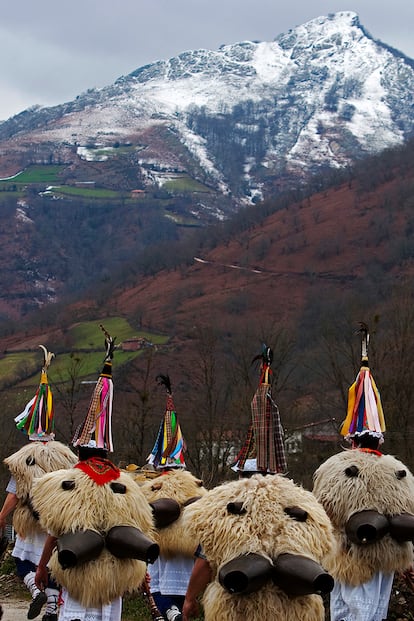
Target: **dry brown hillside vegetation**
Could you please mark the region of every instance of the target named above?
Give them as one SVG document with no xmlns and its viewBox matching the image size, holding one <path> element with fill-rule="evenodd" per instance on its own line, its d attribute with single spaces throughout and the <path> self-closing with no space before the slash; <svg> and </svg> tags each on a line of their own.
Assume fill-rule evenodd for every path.
<svg viewBox="0 0 414 621">
<path fill-rule="evenodd" d="M 157 373 L 170 373 L 177 411 L 187 439 L 189 465 L 210 484 L 227 475 L 225 466 L 229 451 L 240 444 L 248 425 L 251 399 L 257 382 L 257 369 L 250 364 L 264 342 L 275 350 L 272 383 L 288 437 L 300 436 L 300 452 L 289 455 L 291 475 L 310 486 L 312 473 L 318 463 L 341 446 L 338 428 L 345 415 L 347 391 L 359 368 L 360 344 L 355 332 L 359 321 L 367 322 L 371 331 L 370 362 L 381 392 L 387 424 L 386 449 L 414 468 L 413 435 L 410 414 L 414 406 L 413 375 L 414 320 L 412 279 L 414 248 L 414 171 L 413 144 L 362 163 L 338 182 L 317 181 L 304 193 L 246 208 L 229 221 L 187 236 L 179 242 L 159 244 L 120 271 L 113 271 L 105 282 L 89 288 L 89 295 L 78 300 L 44 307 L 41 313 L 25 318 L 0 344 L 3 349 L 19 343 L 55 342 L 63 342 L 66 326 L 83 319 L 100 321 L 111 315 L 126 316 L 133 326 L 167 335 L 167 345 L 145 352 L 131 364 L 119 369 L 114 361 L 117 412 L 121 412 L 122 425 L 115 429 L 118 458 L 144 464 L 162 414 L 164 396 L 155 383 Z"/>
<path fill-rule="evenodd" d="M 129 313 L 139 313 L 142 322 L 164 329 L 172 326 L 188 332 L 191 326 L 210 323 L 227 328 L 249 319 L 264 325 L 270 321 L 286 324 L 297 321 L 312 297 L 322 297 L 340 304 L 347 298 L 359 298 L 371 306 L 381 298 L 381 285 L 388 287 L 412 275 L 414 213 L 413 209 L 414 169 L 403 170 L 396 163 L 394 169 L 381 170 L 377 161 L 378 169 L 374 169 L 371 178 L 369 168 L 365 169 L 365 177 L 354 176 L 346 182 L 275 210 L 266 217 L 262 214 L 272 211 L 269 205 L 252 209 L 246 225 L 242 227 L 243 214 L 239 215 L 233 230 L 227 225 L 214 242 L 201 242 L 191 263 L 160 272 L 150 277 L 139 277 L 136 283 L 108 298 L 107 307 Z"/>
</svg>

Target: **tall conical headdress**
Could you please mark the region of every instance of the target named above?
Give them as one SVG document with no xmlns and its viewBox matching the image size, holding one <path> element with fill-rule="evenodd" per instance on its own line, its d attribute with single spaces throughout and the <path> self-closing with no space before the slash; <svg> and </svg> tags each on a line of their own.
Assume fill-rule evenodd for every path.
<svg viewBox="0 0 414 621">
<path fill-rule="evenodd" d="M 375 436 L 381 441 L 383 439 L 382 435 L 385 430 L 385 421 L 379 392 L 369 367 L 368 358 L 368 353 L 369 335 L 368 326 L 364 323 L 360 323 L 360 329 L 357 331 L 361 334 L 362 346 L 361 365 L 360 370 L 353 384 L 349 387 L 348 398 L 347 416 L 342 425 L 340 433 L 347 438 L 351 439 L 364 433 L 369 433 Z"/>
<path fill-rule="evenodd" d="M 284 446 L 283 429 L 281 423 L 279 410 L 271 395 L 270 375 L 273 358 L 273 350 L 264 344 L 260 355 L 255 356 L 252 362 L 261 361 L 259 385 L 251 403 L 251 421 L 245 442 L 238 456 L 234 469 L 242 472 L 252 459 L 256 459 L 256 471 L 270 473 L 282 473 L 287 471 L 287 465 Z"/>
<path fill-rule="evenodd" d="M 105 344 L 106 352 L 103 369 L 97 381 L 90 403 L 87 414 L 83 422 L 76 431 L 72 441 L 74 446 L 87 446 L 92 444 L 94 447 L 105 449 L 110 452 L 113 452 L 112 431 L 113 382 L 112 379 L 112 360 L 116 337 L 112 338 L 102 325 L 99 325 L 105 335 Z"/>
<path fill-rule="evenodd" d="M 43 345 L 38 345 L 44 351 L 44 360 L 41 373 L 40 384 L 35 395 L 27 404 L 24 410 L 15 419 L 17 428 L 27 434 L 30 440 L 35 441 L 48 441 L 54 439 L 54 417 L 53 398 L 51 389 L 48 383 L 47 370 L 51 363 L 54 354 L 48 351 Z"/>
<path fill-rule="evenodd" d="M 154 446 L 147 460 L 148 463 L 153 465 L 157 468 L 186 468 L 184 456 L 186 446 L 173 402 L 171 384 L 169 376 L 159 374 L 156 379 L 160 385 L 165 386 L 167 393 L 167 398 L 165 414 L 161 423 Z"/>
</svg>

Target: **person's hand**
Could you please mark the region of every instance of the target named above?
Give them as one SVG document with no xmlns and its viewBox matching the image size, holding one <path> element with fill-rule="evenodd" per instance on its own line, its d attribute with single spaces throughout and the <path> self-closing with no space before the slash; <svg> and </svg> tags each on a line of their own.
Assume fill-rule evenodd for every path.
<svg viewBox="0 0 414 621">
<path fill-rule="evenodd" d="M 4 517 L 0 514 L 0 532 L 4 532 L 4 531 L 6 527 L 6 518 Z"/>
<path fill-rule="evenodd" d="M 197 599 L 191 599 L 186 597 L 183 606 L 182 611 L 183 621 L 189 621 L 194 618 L 198 617 L 200 612 L 200 607 L 199 603 Z"/>
<path fill-rule="evenodd" d="M 39 565 L 37 568 L 35 575 L 35 583 L 38 589 L 42 591 L 44 591 L 47 586 L 48 582 L 48 573 L 47 566 L 43 565 Z"/>
</svg>

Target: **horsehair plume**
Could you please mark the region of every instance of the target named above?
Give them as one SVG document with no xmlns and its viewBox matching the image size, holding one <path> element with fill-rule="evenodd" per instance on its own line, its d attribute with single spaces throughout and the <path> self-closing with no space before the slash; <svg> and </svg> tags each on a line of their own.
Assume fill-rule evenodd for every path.
<svg viewBox="0 0 414 621">
<path fill-rule="evenodd" d="M 260 384 L 264 383 L 269 384 L 269 377 L 272 373 L 271 366 L 273 359 L 273 350 L 264 343 L 263 344 L 261 353 L 254 357 L 251 364 L 255 362 L 260 361 Z"/>
<path fill-rule="evenodd" d="M 44 354 L 44 362 L 42 370 L 44 372 L 46 372 L 50 365 L 52 360 L 55 356 L 55 354 L 51 352 L 50 353 L 44 345 L 39 345 L 39 347 L 43 350 Z"/>
<path fill-rule="evenodd" d="M 105 341 L 104 346 L 106 350 L 106 354 L 105 357 L 104 362 L 111 360 L 113 357 L 113 352 L 115 348 L 115 343 L 116 337 L 112 337 L 102 324 L 99 324 L 99 326 L 103 332 L 105 336 Z"/>
<path fill-rule="evenodd" d="M 156 381 L 157 381 L 159 385 L 161 385 L 165 386 L 168 394 L 172 394 L 172 390 L 171 383 L 169 375 L 158 374 L 156 377 Z"/>
<path fill-rule="evenodd" d="M 273 350 L 265 344 L 263 344 L 261 353 L 255 356 L 252 360 L 251 364 L 259 360 L 264 364 L 268 365 L 269 367 L 272 363 L 273 359 Z"/>
<path fill-rule="evenodd" d="M 264 362 L 266 362 L 269 366 L 272 364 L 273 360 L 273 350 L 269 347 L 264 344 L 263 347 L 262 354 Z"/>
<path fill-rule="evenodd" d="M 361 334 L 361 357 L 363 361 L 367 361 L 368 359 L 369 332 L 368 325 L 364 322 L 359 322 L 359 329 L 355 332 Z"/>
</svg>

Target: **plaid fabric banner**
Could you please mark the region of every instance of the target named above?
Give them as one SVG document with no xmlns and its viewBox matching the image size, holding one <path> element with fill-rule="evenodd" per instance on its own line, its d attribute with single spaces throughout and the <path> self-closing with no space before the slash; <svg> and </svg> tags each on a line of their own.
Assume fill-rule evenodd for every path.
<svg viewBox="0 0 414 621">
<path fill-rule="evenodd" d="M 256 452 L 255 439 L 253 427 L 253 423 L 250 423 L 245 442 L 240 451 L 237 457 L 236 463 L 237 463 L 239 470 L 243 470 L 245 465 L 246 459 L 252 459 L 256 458 Z"/>
<path fill-rule="evenodd" d="M 72 442 L 75 445 L 86 445 L 91 438 L 91 434 L 94 430 L 100 409 L 100 391 L 102 380 L 100 376 L 97 381 L 96 386 L 93 392 L 87 414 L 83 422 L 77 429 L 74 435 Z"/>
<path fill-rule="evenodd" d="M 262 383 L 258 387 L 251 403 L 252 423 L 254 431 L 257 454 L 257 465 L 258 469 L 272 473 L 281 473 L 286 471 L 287 465 L 285 454 L 283 436 L 283 431 L 278 408 L 271 398 L 270 385 L 266 383 Z"/>
</svg>

